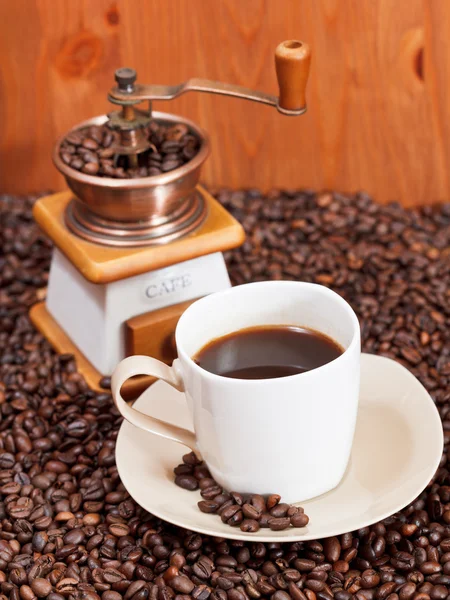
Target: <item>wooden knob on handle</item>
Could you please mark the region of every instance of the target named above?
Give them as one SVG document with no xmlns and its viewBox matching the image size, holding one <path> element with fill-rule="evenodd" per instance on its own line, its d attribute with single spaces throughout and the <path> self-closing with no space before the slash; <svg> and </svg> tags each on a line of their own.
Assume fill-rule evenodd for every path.
<svg viewBox="0 0 450 600">
<path fill-rule="evenodd" d="M 282 42 L 278 45 L 275 51 L 275 63 L 279 89 L 279 108 L 287 110 L 300 110 L 305 108 L 306 102 L 305 92 L 308 78 L 311 58 L 311 52 L 308 44 L 297 40 L 290 40 Z"/>
</svg>

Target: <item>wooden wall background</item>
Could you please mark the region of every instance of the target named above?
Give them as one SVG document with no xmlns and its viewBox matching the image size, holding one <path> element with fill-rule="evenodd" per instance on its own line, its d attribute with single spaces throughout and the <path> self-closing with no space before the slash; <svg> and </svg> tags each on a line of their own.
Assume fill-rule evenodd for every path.
<svg viewBox="0 0 450 600">
<path fill-rule="evenodd" d="M 298 187 L 329 188 L 351 191 L 364 188 L 379 201 L 400 200 L 405 206 L 450 199 L 450 47 L 450 2 L 437 0 L 16 0 L 0 4 L 0 192 L 22 192 L 63 188 L 63 182 L 49 161 L 54 138 L 80 121 L 110 109 L 105 97 L 117 66 L 135 66 L 142 82 L 175 83 L 194 75 L 232 82 L 276 92 L 272 50 L 282 39 L 297 38 L 310 42 L 314 54 L 308 93 L 309 112 L 297 119 L 280 116 L 274 109 L 237 100 L 194 94 L 154 107 L 192 117 L 212 134 L 213 148 L 203 179 L 214 186 Z"/>
</svg>

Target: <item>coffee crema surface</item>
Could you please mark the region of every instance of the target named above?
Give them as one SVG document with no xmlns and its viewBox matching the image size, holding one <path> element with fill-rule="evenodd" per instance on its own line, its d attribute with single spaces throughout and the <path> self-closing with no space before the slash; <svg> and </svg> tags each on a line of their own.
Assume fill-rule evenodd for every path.
<svg viewBox="0 0 450 600">
<path fill-rule="evenodd" d="M 306 372 L 324 365 L 339 357 L 345 351 L 337 342 L 320 332 L 306 328 L 283 325 L 265 325 L 242 329 L 212 340 L 202 348 L 193 358 L 198 365 L 209 372 L 225 377 L 241 379 L 270 379 L 289 376 Z"/>
</svg>

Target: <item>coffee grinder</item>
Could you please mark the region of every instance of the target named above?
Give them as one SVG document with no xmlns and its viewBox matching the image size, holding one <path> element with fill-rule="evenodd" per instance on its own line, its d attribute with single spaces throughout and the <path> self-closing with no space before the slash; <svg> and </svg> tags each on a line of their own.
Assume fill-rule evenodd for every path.
<svg viewBox="0 0 450 600">
<path fill-rule="evenodd" d="M 195 78 L 174 86 L 139 84 L 134 69 L 120 68 L 115 73 L 116 85 L 109 91 L 108 100 L 120 109 L 107 115 L 101 115 L 79 124 L 59 139 L 54 149 L 53 162 L 66 179 L 69 190 L 42 198 L 34 206 L 34 218 L 55 244 L 50 271 L 46 301 L 33 306 L 29 314 L 33 322 L 58 352 L 75 354 L 78 368 L 93 389 L 101 390 L 101 380 L 110 375 L 116 364 L 128 354 L 147 354 L 170 364 L 175 357 L 174 329 L 181 314 L 196 298 L 231 286 L 222 252 L 240 245 L 244 240 L 244 232 L 240 224 L 198 183 L 202 166 L 210 152 L 209 136 L 196 123 L 177 115 L 152 111 L 152 101 L 171 100 L 187 92 L 204 92 L 231 96 L 273 106 L 283 115 L 298 116 L 306 111 L 305 93 L 310 61 L 310 47 L 301 41 L 283 41 L 275 50 L 275 63 L 279 89 L 279 97 L 231 84 Z M 90 126 L 107 124 L 115 133 L 114 157 L 126 156 L 130 164 L 137 164 L 138 156 L 150 147 L 145 128 L 153 121 L 165 124 L 181 124 L 200 140 L 199 150 L 191 160 L 169 172 L 146 177 L 121 179 L 87 174 L 73 168 L 62 160 L 60 152 L 63 141 L 69 134 Z M 129 381 L 123 391 L 126 398 L 136 397 L 150 382 L 149 378 L 138 377 Z M 148 110 L 138 110 L 135 105 L 148 101 Z"/>
</svg>

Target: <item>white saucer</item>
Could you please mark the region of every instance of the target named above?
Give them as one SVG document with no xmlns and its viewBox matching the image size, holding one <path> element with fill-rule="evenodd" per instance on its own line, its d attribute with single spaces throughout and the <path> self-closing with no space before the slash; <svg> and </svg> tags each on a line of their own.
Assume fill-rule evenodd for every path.
<svg viewBox="0 0 450 600">
<path fill-rule="evenodd" d="M 201 498 L 199 491 L 192 492 L 181 489 L 173 483 L 173 468 L 181 462 L 181 456 L 188 451 L 181 445 L 143 431 L 124 421 L 119 432 L 116 450 L 117 467 L 123 483 L 135 501 L 152 514 L 174 524 L 196 532 L 226 538 L 261 542 L 308 540 L 336 535 L 372 524 L 400 510 L 414 500 L 428 484 L 438 468 L 443 449 L 443 434 L 441 420 L 432 399 L 417 379 L 405 368 L 391 359 L 363 354 L 361 362 L 361 389 L 359 411 L 353 448 L 347 472 L 338 487 L 323 496 L 301 503 L 310 518 L 308 526 L 302 529 L 290 528 L 276 533 L 264 528 L 256 533 L 245 533 L 222 523 L 219 516 L 201 513 L 196 504 Z M 183 394 L 162 382 L 156 382 L 140 396 L 135 405 L 141 411 L 180 426 L 192 428 L 191 421 Z"/>
</svg>

